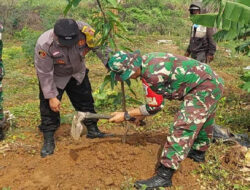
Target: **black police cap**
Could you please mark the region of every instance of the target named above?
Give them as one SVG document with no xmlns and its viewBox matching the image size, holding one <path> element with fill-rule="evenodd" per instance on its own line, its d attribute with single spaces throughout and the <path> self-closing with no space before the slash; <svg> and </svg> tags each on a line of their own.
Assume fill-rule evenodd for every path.
<svg viewBox="0 0 250 190">
<path fill-rule="evenodd" d="M 54 32 L 55 34 L 58 38 L 60 44 L 66 46 L 72 46 L 78 42 L 79 38 L 79 34 L 80 32 L 77 24 L 75 20 L 71 19 L 61 19 L 57 20 L 54 26 Z"/>
</svg>

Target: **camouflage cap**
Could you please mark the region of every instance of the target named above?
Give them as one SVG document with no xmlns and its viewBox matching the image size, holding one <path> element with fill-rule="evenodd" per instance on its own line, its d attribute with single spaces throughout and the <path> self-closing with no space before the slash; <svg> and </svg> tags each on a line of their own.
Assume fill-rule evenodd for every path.
<svg viewBox="0 0 250 190">
<path fill-rule="evenodd" d="M 108 63 L 109 69 L 110 67 L 111 72 L 122 79 L 124 81 L 130 78 L 130 76 L 132 76 L 141 65 L 142 63 L 142 58 L 139 50 L 136 51 L 127 53 L 122 51 L 115 52 L 115 54 L 109 59 Z"/>
</svg>

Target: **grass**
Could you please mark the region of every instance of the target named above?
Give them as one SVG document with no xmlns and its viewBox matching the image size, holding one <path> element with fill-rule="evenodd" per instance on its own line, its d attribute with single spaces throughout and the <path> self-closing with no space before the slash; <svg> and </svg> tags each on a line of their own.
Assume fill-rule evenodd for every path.
<svg viewBox="0 0 250 190">
<path fill-rule="evenodd" d="M 3 61 L 5 65 L 6 75 L 3 82 L 4 86 L 4 93 L 5 99 L 4 106 L 5 110 L 10 110 L 15 116 L 17 129 L 9 132 L 6 141 L 11 143 L 19 140 L 21 141 L 27 138 L 25 131 L 35 131 L 40 121 L 38 93 L 38 83 L 34 66 L 30 64 L 26 64 L 27 61 L 20 48 L 21 44 L 8 41 L 5 45 Z M 225 94 L 221 100 L 218 108 L 216 120 L 217 124 L 230 128 L 233 132 L 240 133 L 249 133 L 248 128 L 250 121 L 249 111 L 245 109 L 250 95 L 240 89 L 239 86 L 242 82 L 239 78 L 243 67 L 249 63 L 249 59 L 240 55 L 234 56 L 223 56 L 226 52 L 224 48 L 220 48 L 217 53 L 215 61 L 212 63 L 212 67 L 221 74 L 226 83 Z M 248 188 L 247 184 L 243 181 L 239 179 L 241 174 L 223 166 L 221 162 L 221 158 L 230 148 L 221 144 L 219 145 L 212 145 L 208 152 L 207 161 L 196 173 L 201 178 L 200 185 L 206 189 L 237 189 L 244 190 Z M 140 49 L 142 54 L 156 51 L 173 52 L 179 54 L 183 54 L 186 46 L 185 42 L 182 37 L 152 35 L 154 36 L 131 36 L 133 43 L 127 43 L 134 49 Z M 146 128 L 137 128 L 137 132 L 144 131 L 149 131 L 158 130 L 164 128 L 168 128 L 173 119 L 174 115 L 178 109 L 179 101 L 170 101 L 166 100 L 165 108 L 160 113 L 146 120 L 150 123 Z M 87 65 L 90 70 L 89 75 L 94 94 L 98 89 L 104 78 L 105 70 L 99 60 L 91 54 L 87 58 Z M 70 124 L 74 111 L 66 94 L 62 100 L 61 123 Z M 132 87 L 135 91 L 139 100 L 144 101 L 142 87 L 138 87 L 141 83 L 133 81 Z M 103 112 L 107 113 L 115 110 L 113 104 L 109 105 L 97 107 L 98 112 Z M 160 45 L 156 44 L 158 39 L 171 39 L 178 42 L 171 45 L 164 44 Z M 134 179 L 126 178 L 121 189 L 132 189 L 132 183 Z M 103 120 L 100 124 L 109 128 L 110 124 Z M 136 107 L 137 104 L 129 103 L 127 107 Z M 119 91 L 120 87 L 116 86 L 115 91 Z M 121 110 L 121 105 L 115 109 Z M 132 95 L 126 90 L 128 94 Z"/>
</svg>

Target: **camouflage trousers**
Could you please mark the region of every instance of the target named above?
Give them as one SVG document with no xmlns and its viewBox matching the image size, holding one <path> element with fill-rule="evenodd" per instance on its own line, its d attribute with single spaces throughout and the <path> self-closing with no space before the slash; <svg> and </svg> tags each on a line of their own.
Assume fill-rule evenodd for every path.
<svg viewBox="0 0 250 190">
<path fill-rule="evenodd" d="M 174 169 L 178 169 L 180 162 L 186 158 L 191 148 L 197 150 L 202 151 L 206 151 L 211 143 L 213 127 L 212 125 L 214 121 L 215 114 L 215 110 L 218 102 L 222 95 L 223 91 L 223 80 L 217 77 L 217 78 L 211 80 L 207 80 L 202 83 L 185 96 L 180 108 L 178 112 L 175 116 L 175 121 L 170 128 L 170 136 L 167 137 L 167 141 L 164 146 L 160 160 L 161 163 L 167 167 Z"/>
</svg>

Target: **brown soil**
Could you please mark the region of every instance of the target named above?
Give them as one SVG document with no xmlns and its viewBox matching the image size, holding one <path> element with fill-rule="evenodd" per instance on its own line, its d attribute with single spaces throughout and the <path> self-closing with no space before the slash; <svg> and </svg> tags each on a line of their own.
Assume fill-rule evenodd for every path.
<svg viewBox="0 0 250 190">
<path fill-rule="evenodd" d="M 127 144 L 122 144 L 121 139 L 125 129 L 119 128 L 113 128 L 107 131 L 117 134 L 117 136 L 104 139 L 88 139 L 83 137 L 78 141 L 73 141 L 69 135 L 70 131 L 70 126 L 64 125 L 57 131 L 56 138 L 56 149 L 54 155 L 42 159 L 39 154 L 42 140 L 40 134 L 32 132 L 24 133 L 28 137 L 24 140 L 17 140 L 13 143 L 4 151 L 0 152 L 0 189 L 3 187 L 11 187 L 11 190 L 19 190 L 26 189 L 31 190 L 36 189 L 47 190 L 53 190 L 102 189 L 122 189 L 125 183 L 129 184 L 130 180 L 130 185 L 136 180 L 150 178 L 154 173 L 155 167 L 157 162 L 157 158 L 165 141 L 167 133 L 157 131 L 149 133 L 141 133 L 130 131 L 127 140 Z M 185 159 L 179 170 L 175 174 L 173 178 L 173 189 L 179 187 L 182 189 L 200 189 L 197 180 L 197 176 L 191 172 L 200 166 L 189 159 Z"/>
<path fill-rule="evenodd" d="M 231 147 L 222 158 L 222 162 L 223 166 L 227 168 L 233 170 L 237 170 L 235 169 L 239 168 L 243 167 L 246 153 L 247 152 L 247 148 L 239 145 L 234 145 L 236 146 Z"/>
</svg>

